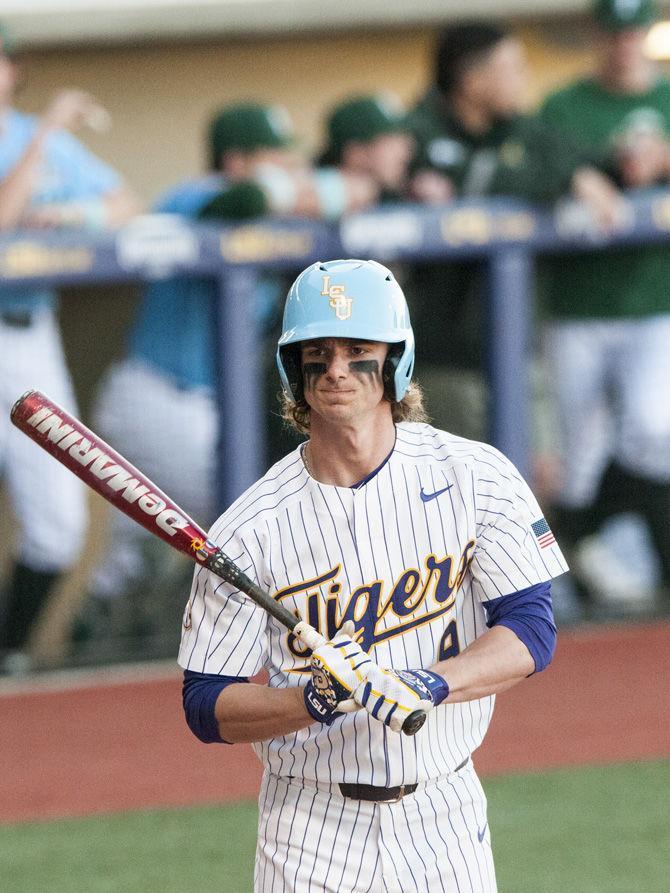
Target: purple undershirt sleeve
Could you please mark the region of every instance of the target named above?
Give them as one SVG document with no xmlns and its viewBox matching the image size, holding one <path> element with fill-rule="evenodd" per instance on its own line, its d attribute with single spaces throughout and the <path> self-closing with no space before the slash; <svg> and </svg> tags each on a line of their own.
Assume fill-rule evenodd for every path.
<svg viewBox="0 0 670 893">
<path fill-rule="evenodd" d="M 551 582 L 547 581 L 508 595 L 488 601 L 483 603 L 487 616 L 487 627 L 493 627 L 499 625 L 505 626 L 512 630 L 527 647 L 535 663 L 535 672 L 539 672 L 548 666 L 554 654 L 557 636 L 551 600 Z"/>
<path fill-rule="evenodd" d="M 187 724 L 195 736 L 204 743 L 230 743 L 221 737 L 218 724 L 215 715 L 215 705 L 219 695 L 227 686 L 237 683 L 248 683 L 248 677 L 235 677 L 213 674 L 202 674 L 185 669 L 182 690 L 182 701 Z"/>
</svg>

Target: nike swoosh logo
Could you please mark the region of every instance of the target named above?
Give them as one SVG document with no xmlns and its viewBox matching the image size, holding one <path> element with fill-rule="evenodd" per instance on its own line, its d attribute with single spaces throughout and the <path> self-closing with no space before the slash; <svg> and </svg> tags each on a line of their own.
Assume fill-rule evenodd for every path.
<svg viewBox="0 0 670 893">
<path fill-rule="evenodd" d="M 478 839 L 480 843 L 482 843 L 484 839 L 486 832 L 487 825 L 485 825 L 481 831 L 479 829 L 477 832 Z"/>
<path fill-rule="evenodd" d="M 425 493 L 422 486 L 420 493 L 421 500 L 425 503 L 430 501 L 436 498 L 442 494 L 450 490 L 453 484 L 451 484 L 446 487 L 440 490 L 436 491 L 432 493 Z"/>
</svg>

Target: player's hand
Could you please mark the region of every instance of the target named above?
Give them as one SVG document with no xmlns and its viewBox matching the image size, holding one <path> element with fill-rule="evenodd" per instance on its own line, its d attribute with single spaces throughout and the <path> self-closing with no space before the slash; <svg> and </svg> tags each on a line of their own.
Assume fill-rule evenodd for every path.
<svg viewBox="0 0 670 893">
<path fill-rule="evenodd" d="M 21 219 L 21 227 L 33 229 L 43 229 L 73 226 L 81 226 L 83 222 L 81 212 L 77 207 L 76 203 L 64 203 L 62 204 L 48 204 L 28 209 Z"/>
<path fill-rule="evenodd" d="M 374 718 L 388 726 L 392 731 L 401 732 L 403 724 L 410 715 L 416 711 L 427 713 L 440 703 L 448 696 L 449 690 L 447 682 L 438 674 L 425 670 L 401 670 L 385 669 L 374 665 L 367 673 L 366 679 L 354 692 L 354 700 Z"/>
<path fill-rule="evenodd" d="M 635 134 L 628 139 L 622 141 L 617 156 L 619 172 L 626 187 L 637 188 L 654 185 L 667 179 L 670 168 L 670 144 L 663 133 L 648 131 Z"/>
<path fill-rule="evenodd" d="M 47 128 L 62 129 L 75 129 L 83 125 L 97 131 L 102 131 L 108 128 L 111 120 L 108 112 L 86 91 L 75 89 L 66 89 L 58 92 L 53 98 L 42 118 L 43 123 Z"/>
<path fill-rule="evenodd" d="M 379 202 L 380 189 L 379 185 L 370 177 L 363 173 L 342 173 L 342 175 L 347 197 L 346 211 L 351 212 L 364 209 Z"/>
<path fill-rule="evenodd" d="M 423 170 L 416 173 L 410 183 L 410 197 L 419 202 L 429 204 L 443 204 L 452 200 L 455 196 L 455 189 L 451 180 L 437 171 L 431 170 Z"/>
<path fill-rule="evenodd" d="M 353 699 L 353 693 L 365 680 L 368 670 L 374 666 L 370 658 L 351 637 L 354 631 L 354 625 L 349 620 L 331 641 L 325 641 L 313 650 L 311 661 L 311 677 L 305 688 L 305 705 L 311 716 L 321 722 L 330 725 L 339 713 L 358 709 L 358 705 Z"/>
<path fill-rule="evenodd" d="M 630 223 L 631 215 L 631 209 L 626 199 L 609 178 L 593 168 L 582 167 L 572 176 L 572 193 L 585 207 L 594 225 L 603 233 L 612 233 L 623 229 Z"/>
</svg>

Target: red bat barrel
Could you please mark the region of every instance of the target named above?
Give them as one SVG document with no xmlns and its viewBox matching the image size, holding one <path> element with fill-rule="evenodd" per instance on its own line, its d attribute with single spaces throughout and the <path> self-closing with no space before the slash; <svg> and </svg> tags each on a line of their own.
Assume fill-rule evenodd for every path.
<svg viewBox="0 0 670 893">
<path fill-rule="evenodd" d="M 145 528 L 194 560 L 205 563 L 217 550 L 200 527 L 134 466 L 79 421 L 39 391 L 30 390 L 17 400 L 11 411 L 11 421 L 28 436 L 108 501 Z"/>
</svg>

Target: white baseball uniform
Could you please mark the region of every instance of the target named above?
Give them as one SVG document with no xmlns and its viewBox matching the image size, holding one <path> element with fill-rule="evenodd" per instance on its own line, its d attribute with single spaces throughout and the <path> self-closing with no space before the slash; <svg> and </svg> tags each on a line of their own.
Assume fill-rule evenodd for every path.
<svg viewBox="0 0 670 893">
<path fill-rule="evenodd" d="M 71 381 L 66 365 L 57 320 L 53 309 L 45 307 L 35 312 L 28 328 L 17 328 L 7 325 L 0 318 L 0 472 L 11 496 L 21 530 L 17 556 L 21 562 L 38 571 L 65 570 L 76 560 L 85 536 L 87 516 L 85 489 L 77 478 L 56 462 L 43 450 L 29 441 L 11 424 L 9 414 L 13 404 L 23 392 L 31 388 L 41 388 L 50 396 L 76 415 L 77 409 Z"/>
<path fill-rule="evenodd" d="M 0 284 L 0 378 L 2 390 L 2 411 L 0 415 L 0 472 L 5 478 L 22 529 L 19 547 L 19 561 L 35 571 L 61 571 L 73 564 L 83 544 L 86 525 L 86 504 L 83 486 L 39 449 L 27 444 L 9 422 L 9 407 L 27 388 L 40 388 L 70 409 L 76 411 L 70 378 L 62 347 L 55 309 L 56 297 L 54 289 L 38 285 L 17 286 L 4 279 Z M 121 186 L 121 178 L 68 132 L 59 130 L 50 134 L 43 146 L 40 163 L 33 179 L 28 211 L 36 211 L 44 207 L 72 205 L 89 210 Z M 0 182 L 10 176 L 28 150 L 40 127 L 39 118 L 8 108 L 3 110 L 0 132 Z"/>
<path fill-rule="evenodd" d="M 532 493 L 511 463 L 494 448 L 439 431 L 426 424 L 398 424 L 395 450 L 376 475 L 357 489 L 320 484 L 308 475 L 299 448 L 277 463 L 216 522 L 209 535 L 238 565 L 283 604 L 330 638 L 346 619 L 354 619 L 361 646 L 381 665 L 398 669 L 426 668 L 464 649 L 487 630 L 483 602 L 536 585 L 564 572 L 567 567 Z M 255 890 L 265 893 L 288 889 L 295 891 L 491 891 L 496 890 L 484 796 L 469 756 L 482 743 L 493 712 L 493 695 L 465 703 L 445 702 L 430 713 L 422 730 L 414 738 L 390 732 L 364 710 L 340 717 L 329 727 L 318 724 L 253 745 L 266 770 L 261 795 Z M 187 670 L 231 676 L 252 676 L 265 667 L 272 687 L 304 685 L 310 677 L 309 655 L 293 635 L 241 593 L 203 569 L 197 569 L 186 614 L 178 663 Z M 387 787 L 418 783 L 418 789 L 396 803 L 375 803 L 343 798 L 337 784 L 343 782 Z"/>
<path fill-rule="evenodd" d="M 596 498 L 604 470 L 612 459 L 634 474 L 664 484 L 670 483 L 670 401 L 667 396 L 670 377 L 670 313 L 638 318 L 608 319 L 556 319 L 547 326 L 546 349 L 553 373 L 553 397 L 557 410 L 562 465 L 560 503 L 573 509 L 592 504 Z"/>
</svg>

